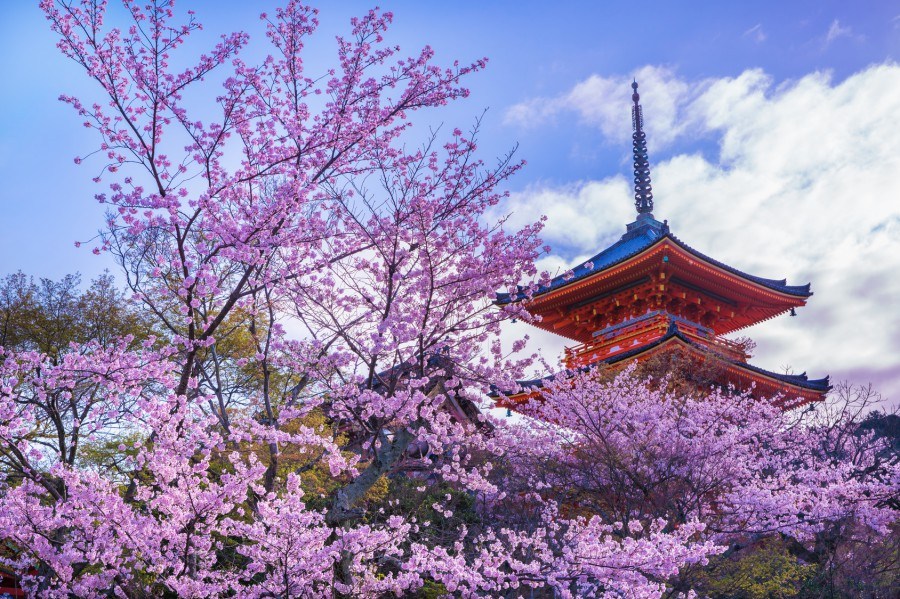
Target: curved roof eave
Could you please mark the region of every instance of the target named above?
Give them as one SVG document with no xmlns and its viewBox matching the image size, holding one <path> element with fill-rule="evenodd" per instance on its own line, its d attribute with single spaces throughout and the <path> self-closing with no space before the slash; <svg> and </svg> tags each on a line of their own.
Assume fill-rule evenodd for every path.
<svg viewBox="0 0 900 599">
<path fill-rule="evenodd" d="M 555 277 L 546 285 L 539 287 L 531 297 L 536 297 L 562 288 L 625 262 L 661 242 L 668 239 L 680 248 L 698 259 L 734 275 L 781 293 L 803 298 L 811 297 L 810 284 L 800 285 L 787 285 L 786 279 L 776 280 L 751 275 L 714 259 L 696 250 L 672 234 L 666 225 L 661 229 L 643 226 L 644 230 L 626 234 L 616 243 L 595 255 L 583 264 L 572 269 L 572 276 L 567 278 L 563 275 Z M 496 293 L 496 303 L 502 305 L 523 300 L 529 297 L 521 286 L 516 294 L 504 293 Z M 586 267 L 590 263 L 592 268 Z"/>
<path fill-rule="evenodd" d="M 698 251 L 687 244 L 670 233 L 665 236 L 670 239 L 684 250 L 696 257 L 708 263 L 738 276 L 757 283 L 768 288 L 787 294 L 802 297 L 809 297 L 813 295 L 810 282 L 803 285 L 787 285 L 786 279 L 777 280 L 760 277 L 746 273 L 714 259 Z"/>
<path fill-rule="evenodd" d="M 829 375 L 819 379 L 809 379 L 805 372 L 797 375 L 780 374 L 757 367 L 745 362 L 739 362 L 721 358 L 727 363 L 734 366 L 777 381 L 786 384 L 815 392 L 826 393 L 832 388 Z M 683 334 L 673 322 L 664 336 L 649 344 L 620 353 L 602 362 L 608 364 L 612 364 L 623 361 L 655 348 L 671 340 L 676 339 L 700 351 L 709 351 L 694 342 Z M 521 393 L 526 393 L 530 390 L 539 389 L 543 387 L 545 381 L 551 381 L 555 379 L 555 374 L 547 377 L 516 382 L 524 389 Z M 585 366 L 578 369 L 580 371 L 588 370 L 589 366 Z"/>
</svg>

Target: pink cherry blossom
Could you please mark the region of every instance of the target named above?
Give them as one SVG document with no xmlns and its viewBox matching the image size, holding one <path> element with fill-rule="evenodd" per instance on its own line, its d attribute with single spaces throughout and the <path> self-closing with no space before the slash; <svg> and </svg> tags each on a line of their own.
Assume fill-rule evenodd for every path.
<svg viewBox="0 0 900 599">
<path fill-rule="evenodd" d="M 347 37 L 337 37 L 333 69 L 307 73 L 304 48 L 318 27 L 317 11 L 293 1 L 262 18 L 271 54 L 251 66 L 240 56 L 250 37 L 236 32 L 198 56 L 185 41 L 201 27 L 193 13 L 178 14 L 170 0 L 124 1 L 124 23 L 113 24 L 103 1 L 42 0 L 43 10 L 63 52 L 95 83 L 95 97 L 61 96 L 98 137 L 97 152 L 80 160 L 106 190 L 95 197 L 111 209 L 97 248 L 117 259 L 132 299 L 155 324 L 148 338 L 74 344 L 58 360 L 24 348 L 0 350 L 0 538 L 15 551 L 0 558 L 35 596 L 334 596 L 375 597 L 412 592 L 436 582 L 455 596 L 516 596 L 548 588 L 561 597 L 662 597 L 678 573 L 724 551 L 733 535 L 780 533 L 808 544 L 830 523 L 851 520 L 877 536 L 897 520 L 887 505 L 899 482 L 896 464 L 881 463 L 871 436 L 846 437 L 853 419 L 827 425 L 743 396 L 714 391 L 693 397 L 671 395 L 626 373 L 605 384 L 591 373 L 562 373 L 530 404 L 520 425 L 494 421 L 479 410 L 491 389 L 514 389 L 533 361 L 519 341 L 508 354 L 499 338 L 503 320 L 532 318 L 521 304 L 497 308 L 495 291 L 519 288 L 528 297 L 547 276 L 536 271 L 542 221 L 513 232 L 488 216 L 504 199 L 503 183 L 523 165 L 508 155 L 489 167 L 476 155 L 479 124 L 418 136 L 414 114 L 469 96 L 463 79 L 486 66 L 486 59 L 442 68 L 429 47 L 407 55 L 386 41 L 394 15 L 373 10 L 351 21 Z M 109 464 L 90 460 L 84 445 L 114 448 Z"/>
</svg>

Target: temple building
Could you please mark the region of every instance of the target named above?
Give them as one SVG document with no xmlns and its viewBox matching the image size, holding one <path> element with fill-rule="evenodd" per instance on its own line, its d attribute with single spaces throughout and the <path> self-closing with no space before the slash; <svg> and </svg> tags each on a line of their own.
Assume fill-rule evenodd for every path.
<svg viewBox="0 0 900 599">
<path fill-rule="evenodd" d="M 642 360 L 677 348 L 697 361 L 716 360 L 720 366 L 718 384 L 743 390 L 752 388 L 755 396 L 772 397 L 780 394 L 787 407 L 822 399 L 830 388 L 828 377 L 812 380 L 805 375 L 775 373 L 750 365 L 744 346 L 723 336 L 800 308 L 811 297 L 810 285 L 788 285 L 786 280 L 775 280 L 751 275 L 706 256 L 676 237 L 666 221 L 661 222 L 653 216 L 653 196 L 641 105 L 636 81 L 632 97 L 635 221 L 628 224 L 620 240 L 563 275 L 529 293 L 498 294 L 498 304 L 525 301 L 530 313 L 542 317 L 533 325 L 576 342 L 565 350 L 564 366 L 575 369 L 596 364 L 623 365 L 633 359 Z M 526 389 L 540 387 L 541 380 L 524 382 Z"/>
</svg>

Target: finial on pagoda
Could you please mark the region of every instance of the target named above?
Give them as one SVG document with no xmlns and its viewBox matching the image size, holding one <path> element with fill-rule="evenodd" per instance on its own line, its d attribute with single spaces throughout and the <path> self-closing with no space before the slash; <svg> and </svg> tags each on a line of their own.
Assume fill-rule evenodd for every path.
<svg viewBox="0 0 900 599">
<path fill-rule="evenodd" d="M 634 104 L 632 109 L 634 174 L 635 206 L 639 215 L 646 214 L 652 216 L 653 202 L 646 138 L 643 128 L 643 121 L 642 108 L 639 102 L 640 97 L 637 91 L 638 85 L 635 79 L 631 86 L 634 91 L 632 97 Z"/>
</svg>

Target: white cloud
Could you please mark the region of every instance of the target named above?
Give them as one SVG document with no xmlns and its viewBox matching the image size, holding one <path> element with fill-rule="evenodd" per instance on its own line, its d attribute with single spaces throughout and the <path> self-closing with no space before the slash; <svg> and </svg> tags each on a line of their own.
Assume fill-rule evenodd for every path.
<svg viewBox="0 0 900 599">
<path fill-rule="evenodd" d="M 548 217 L 542 235 L 545 241 L 554 247 L 563 247 L 577 252 L 579 248 L 586 252 L 612 242 L 616 238 L 610 233 L 631 215 L 628 202 L 621 202 L 623 196 L 627 198 L 630 192 L 629 182 L 622 176 L 598 182 L 582 182 L 563 187 L 532 186 L 521 192 L 515 193 L 489 217 L 494 218 L 509 212 L 508 224 L 515 229 L 532 222 L 542 214 Z"/>
<path fill-rule="evenodd" d="M 749 38 L 758 43 L 764 42 L 768 38 L 762 27 L 761 23 L 758 23 L 743 33 L 743 37 Z"/>
<path fill-rule="evenodd" d="M 693 247 L 746 272 L 800 284 L 811 281 L 815 294 L 795 318 L 782 317 L 743 331 L 759 342 L 754 364 L 777 371 L 787 365 L 816 377 L 831 373 L 833 380 L 872 381 L 895 402 L 900 401 L 900 133 L 895 119 L 900 110 L 900 65 L 873 66 L 835 85 L 826 73 L 815 73 L 778 86 L 763 71 L 751 70 L 734 77 L 694 84 L 680 80 L 677 89 L 703 89 L 681 105 L 671 118 L 676 130 L 691 122 L 694 133 L 713 132 L 720 139 L 720 154 L 713 162 L 699 155 L 678 154 L 652 166 L 657 219 L 667 218 L 674 233 Z M 514 218 L 526 222 L 544 213 L 549 216 L 544 236 L 572 266 L 617 238 L 632 219 L 630 193 L 624 176 L 554 188 L 539 185 L 511 197 L 506 208 L 515 210 Z M 546 335 L 538 341 L 555 349 L 562 344 L 557 337 Z M 649 138 L 651 151 L 657 144 L 655 127 Z"/>
<path fill-rule="evenodd" d="M 857 33 L 849 26 L 842 25 L 838 19 L 834 19 L 829 27 L 828 31 L 820 38 L 823 50 L 828 48 L 832 43 L 839 39 L 844 38 L 848 39 L 856 43 L 861 43 L 866 41 L 866 35 Z"/>
<path fill-rule="evenodd" d="M 550 98 L 534 98 L 510 107 L 505 113 L 504 121 L 508 124 L 529 128 L 541 126 L 562 113 L 576 112 L 582 122 L 599 128 L 607 138 L 615 142 L 627 141 L 631 136 L 631 108 L 629 80 L 633 76 L 638 82 L 647 130 L 652 131 L 655 148 L 663 147 L 681 135 L 691 124 L 684 111 L 705 87 L 704 82 L 689 84 L 678 78 L 673 70 L 667 67 L 650 65 L 643 67 L 627 77 L 605 77 L 594 75 L 576 85 L 566 93 Z"/>
<path fill-rule="evenodd" d="M 831 24 L 825 38 L 826 45 L 842 37 L 849 37 L 852 35 L 852 31 L 850 27 L 845 27 L 841 25 L 838 19 L 835 19 Z"/>
</svg>

